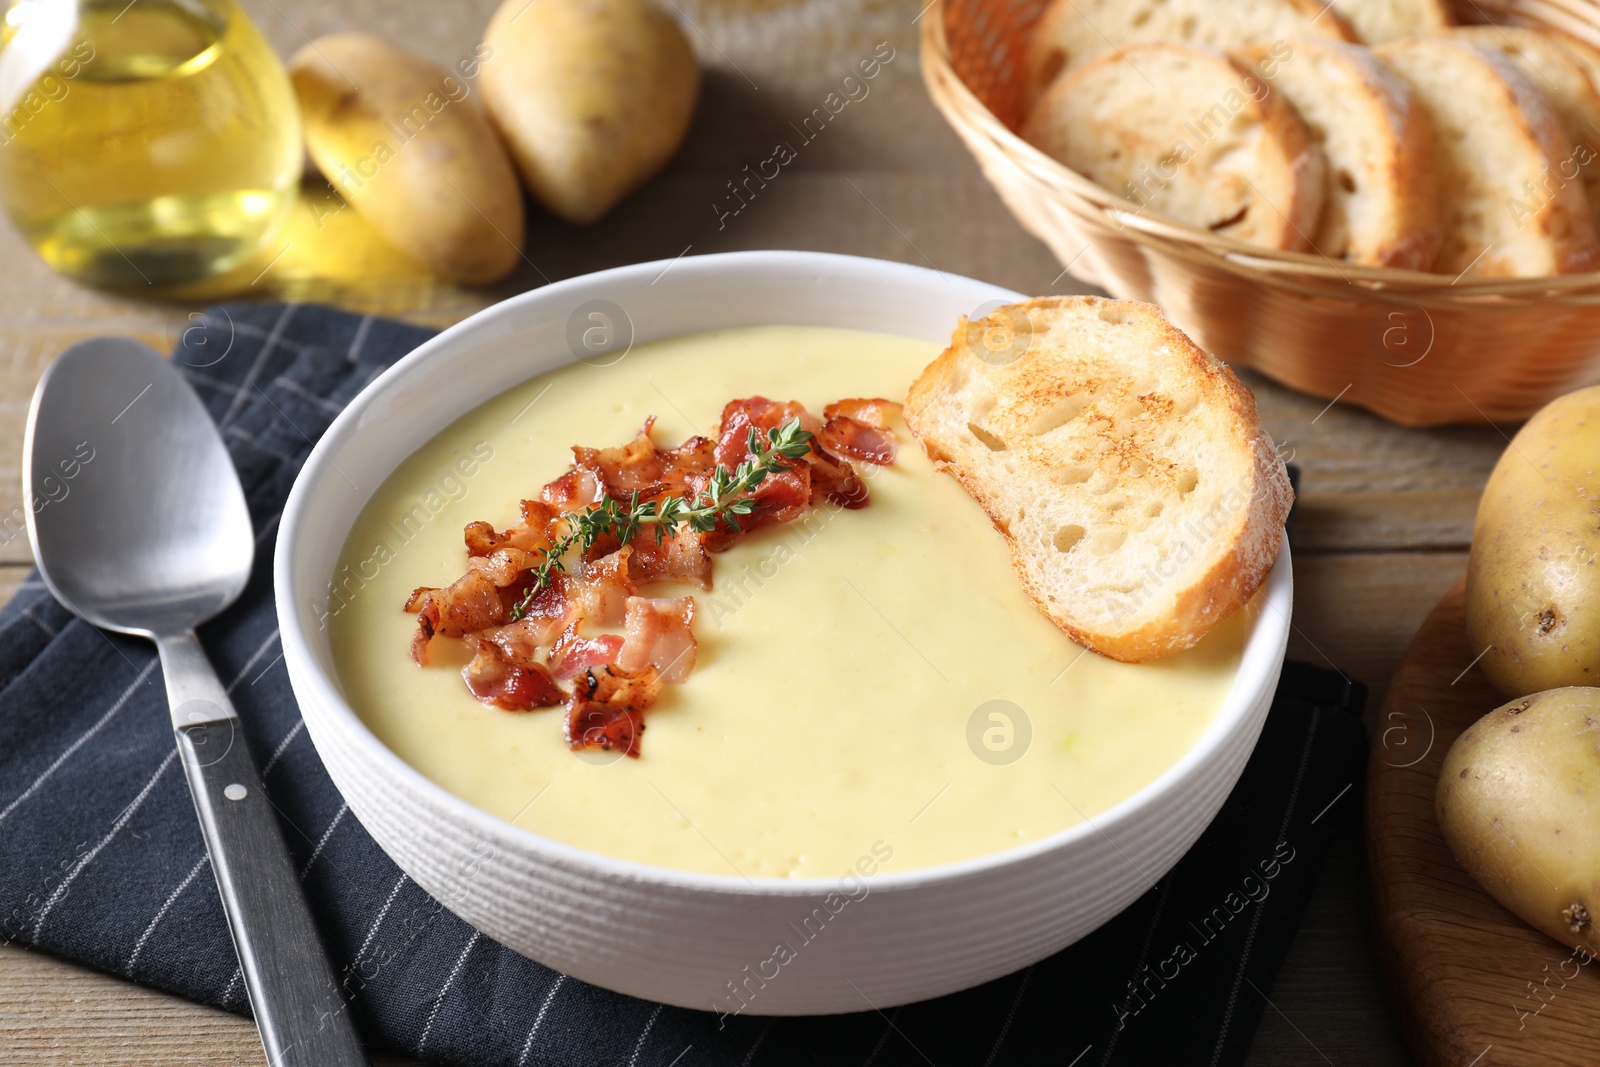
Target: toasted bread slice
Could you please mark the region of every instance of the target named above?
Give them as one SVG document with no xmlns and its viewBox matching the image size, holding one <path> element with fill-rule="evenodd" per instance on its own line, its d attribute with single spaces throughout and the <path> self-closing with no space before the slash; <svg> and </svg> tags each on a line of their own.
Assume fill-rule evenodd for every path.
<svg viewBox="0 0 1600 1067">
<path fill-rule="evenodd" d="M 1414 37 L 1379 46 L 1376 51 L 1412 88 L 1433 129 L 1444 241 L 1433 270 L 1443 274 L 1483 277 L 1540 276 L 1588 271 L 1600 268 L 1600 249 L 1580 181 L 1558 181 L 1560 162 L 1570 154 L 1564 129 L 1550 100 L 1501 53 L 1448 36 Z"/>
<path fill-rule="evenodd" d="M 1038 102 L 1022 128 L 1022 135 L 1045 153 L 1143 208 L 1194 226 L 1272 248 L 1308 249 L 1322 201 L 1323 169 L 1321 154 L 1292 108 L 1232 58 L 1210 48 L 1173 41 L 1139 42 L 1088 63 L 1056 82 Z"/>
<path fill-rule="evenodd" d="M 1454 21 L 1444 0 L 1333 0 L 1333 6 L 1352 26 L 1364 44 L 1378 44 L 1409 36 L 1433 32 L 1453 25 Z"/>
<path fill-rule="evenodd" d="M 1593 85 L 1600 90 L 1600 49 L 1594 45 L 1553 28 L 1539 27 L 1535 31 L 1555 42 L 1564 49 L 1581 64 Z"/>
<path fill-rule="evenodd" d="M 1346 21 L 1321 0 L 1055 0 L 1034 29 L 1025 59 L 1025 100 L 1030 103 L 1040 97 L 1053 81 L 1104 54 L 1117 51 L 1135 42 L 1168 38 L 1222 48 L 1293 38 L 1322 37 L 1352 41 L 1359 39 Z"/>
<path fill-rule="evenodd" d="M 1295 108 L 1325 158 L 1322 212 L 1311 243 L 1321 254 L 1365 264 L 1426 271 L 1430 269 L 1443 237 L 1438 223 L 1432 135 L 1409 86 L 1365 48 L 1339 41 L 1298 40 L 1249 47 L 1238 55 Z"/>
<path fill-rule="evenodd" d="M 1600 94 L 1573 48 L 1552 34 L 1524 27 L 1486 25 L 1454 28 L 1448 35 L 1496 50 L 1507 57 L 1550 99 L 1562 123 L 1568 148 L 1552 180 L 1581 181 L 1592 216 L 1600 209 L 1600 133 Z"/>
<path fill-rule="evenodd" d="M 1258 422 L 1254 398 L 1227 367 L 1198 348 L 1151 304 L 1083 296 L 1041 298 L 1002 308 L 975 324 L 962 319 L 948 348 L 912 383 L 903 418 L 935 465 L 956 477 L 986 512 L 1007 543 L 1022 584 L 1037 606 L 1076 641 L 1111 658 L 1137 663 L 1189 647 L 1251 598 L 1276 560 L 1292 495 L 1282 460 Z M 990 346 L 997 335 L 1011 343 Z"/>
<path fill-rule="evenodd" d="M 1533 30 L 1553 43 L 1580 65 L 1589 80 L 1591 87 L 1600 92 L 1600 49 L 1589 43 L 1552 28 L 1541 27 Z M 1586 192 L 1596 221 L 1597 234 L 1600 234 L 1600 158 L 1594 158 L 1585 163 L 1583 172 Z"/>
</svg>

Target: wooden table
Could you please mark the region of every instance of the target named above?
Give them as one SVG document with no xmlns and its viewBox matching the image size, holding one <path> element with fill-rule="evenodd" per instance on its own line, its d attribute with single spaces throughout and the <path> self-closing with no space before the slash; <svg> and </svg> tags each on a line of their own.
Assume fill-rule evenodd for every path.
<svg viewBox="0 0 1600 1067">
<path fill-rule="evenodd" d="M 925 0 L 679 0 L 707 73 L 703 99 L 689 142 L 669 170 L 597 227 L 575 230 L 534 213 L 525 266 L 505 284 L 477 292 L 441 286 L 380 244 L 350 211 L 317 230 L 305 210 L 282 257 L 231 280 L 237 294 L 324 300 L 442 325 L 519 290 L 599 268 L 636 261 L 738 249 L 799 247 L 922 263 L 1039 295 L 1081 289 L 1007 213 L 925 96 L 917 66 L 915 20 Z M 1343 405 L 1305 398 L 1247 374 L 1272 437 L 1290 447 L 1303 473 L 1296 542 L 1295 656 L 1336 666 L 1372 686 L 1374 707 L 1412 632 L 1463 567 L 1477 495 L 1506 438 L 1492 426 L 1425 431 L 1401 430 Z M 0 1064 L 259 1064 L 262 1055 L 252 1026 L 243 1019 L 144 990 L 43 955 L 13 947 L 0 949 Z M 1365 916 L 1358 841 L 1353 833 L 1335 850 L 1275 988 L 1252 1053 L 1251 1064 L 1401 1064 L 1407 1062 L 1376 974 Z M 76 339 L 105 332 L 128 333 L 167 349 L 214 291 L 161 300 L 116 297 L 84 289 L 50 274 L 9 229 L 0 226 L 0 494 L 5 510 L 20 505 L 19 448 L 30 393 L 48 359 Z M 447 64 L 468 53 L 496 0 L 241 0 L 285 56 L 323 33 L 357 28 L 386 35 Z M 865 98 L 852 104 L 740 213 L 719 223 L 715 207 L 746 164 L 756 164 L 881 40 L 896 52 Z M 0 541 L 0 599 L 9 596 L 30 562 L 26 538 Z"/>
</svg>

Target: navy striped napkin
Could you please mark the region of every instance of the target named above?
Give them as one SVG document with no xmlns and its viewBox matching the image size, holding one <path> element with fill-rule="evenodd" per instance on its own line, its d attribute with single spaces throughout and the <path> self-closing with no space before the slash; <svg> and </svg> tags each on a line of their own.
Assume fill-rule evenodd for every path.
<svg viewBox="0 0 1600 1067">
<path fill-rule="evenodd" d="M 213 308 L 187 333 L 174 356 L 222 428 L 250 502 L 258 543 L 254 577 L 238 604 L 202 630 L 202 640 L 235 702 L 358 1026 L 370 1045 L 446 1064 L 562 1067 L 820 1064 L 997 1064 L 1049 1061 L 1082 1066 L 1242 1062 L 1332 835 L 1356 815 L 1365 741 L 1359 718 L 1365 689 L 1338 674 L 1290 662 L 1256 754 L 1220 815 L 1185 861 L 1119 917 L 1077 945 L 1020 973 L 935 1002 L 826 1018 L 730 1018 L 639 1001 L 573 981 L 485 939 L 417 887 L 374 845 L 335 790 L 306 735 L 282 665 L 269 577 L 279 509 L 313 443 L 345 403 L 388 365 L 431 335 L 425 329 L 311 305 L 240 304 Z M 151 645 L 98 631 L 68 614 L 33 577 L 0 614 L 0 936 L 125 978 L 243 1014 L 250 1010 L 172 739 L 159 669 Z"/>
</svg>

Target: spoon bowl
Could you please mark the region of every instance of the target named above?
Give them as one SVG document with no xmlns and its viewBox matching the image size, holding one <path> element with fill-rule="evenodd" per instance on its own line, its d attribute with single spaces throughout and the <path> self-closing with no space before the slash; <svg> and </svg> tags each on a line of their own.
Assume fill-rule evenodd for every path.
<svg viewBox="0 0 1600 1067">
<path fill-rule="evenodd" d="M 216 615 L 239 596 L 248 580 L 254 559 L 254 540 L 244 494 L 223 442 L 202 403 L 174 368 L 152 348 L 125 338 L 97 338 L 66 349 L 47 369 L 36 394 L 24 447 L 23 496 L 33 504 L 28 531 L 42 577 L 57 598 L 97 627 L 146 636 L 183 632 Z"/>
</svg>

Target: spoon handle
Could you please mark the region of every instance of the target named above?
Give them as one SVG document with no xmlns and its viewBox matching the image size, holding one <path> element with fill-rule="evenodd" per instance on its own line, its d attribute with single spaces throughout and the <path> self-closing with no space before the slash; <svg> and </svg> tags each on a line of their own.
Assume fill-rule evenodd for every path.
<svg viewBox="0 0 1600 1067">
<path fill-rule="evenodd" d="M 229 699 L 192 631 L 157 639 L 173 715 L 176 738 L 268 1063 L 276 1067 L 364 1067 L 367 1062 L 319 939 L 269 800 Z"/>
</svg>

